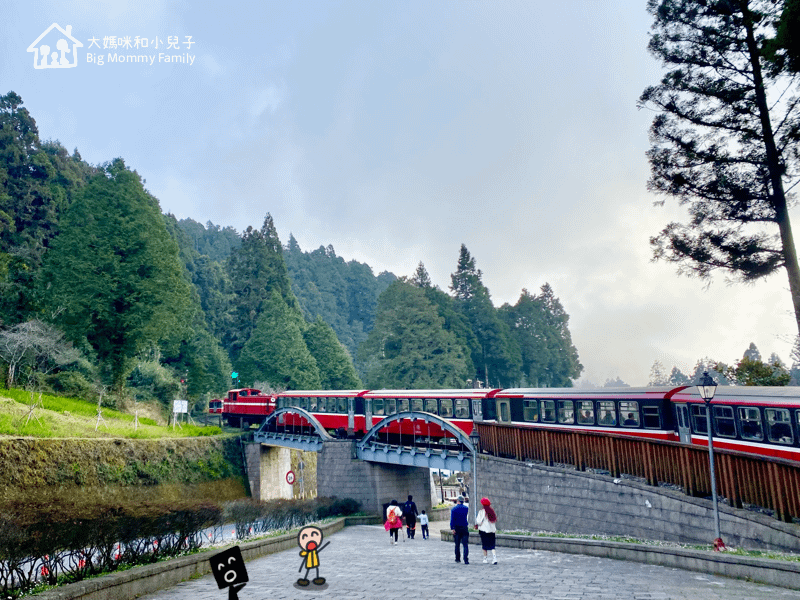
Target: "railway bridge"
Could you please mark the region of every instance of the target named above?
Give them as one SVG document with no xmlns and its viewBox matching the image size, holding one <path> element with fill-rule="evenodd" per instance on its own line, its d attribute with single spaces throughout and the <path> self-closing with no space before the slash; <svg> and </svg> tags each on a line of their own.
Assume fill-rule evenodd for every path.
<svg viewBox="0 0 800 600">
<path fill-rule="evenodd" d="M 429 469 L 435 468 L 474 473 L 478 496 L 489 496 L 501 520 L 501 529 L 619 536 L 684 543 L 709 543 L 715 538 L 706 451 L 703 447 L 594 434 L 515 429 L 501 424 L 477 423 L 472 439 L 440 417 L 424 412 L 399 413 L 382 419 L 360 440 L 332 437 L 309 412 L 295 406 L 276 410 L 254 435 L 246 451 L 251 488 L 254 498 L 291 497 L 291 485 L 286 480 L 289 450 L 317 453 L 316 486 L 318 495 L 358 499 L 365 511 L 380 513 L 391 499 L 403 500 L 411 493 L 421 511 L 437 502 Z M 719 451 L 721 468 L 716 480 L 724 501 L 720 505 L 722 539 L 730 546 L 800 552 L 800 529 L 796 513 L 800 510 L 800 468 Z M 454 435 L 450 444 L 420 436 L 418 423 L 434 423 Z"/>
</svg>

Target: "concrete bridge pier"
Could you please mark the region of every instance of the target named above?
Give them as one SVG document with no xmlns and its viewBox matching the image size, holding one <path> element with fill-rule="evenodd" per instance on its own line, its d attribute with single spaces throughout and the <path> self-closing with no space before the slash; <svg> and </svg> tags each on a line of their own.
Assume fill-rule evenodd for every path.
<svg viewBox="0 0 800 600">
<path fill-rule="evenodd" d="M 252 498 L 258 501 L 263 501 L 275 499 L 312 498 L 317 496 L 316 473 L 317 453 L 297 450 L 285 447 L 271 446 L 256 442 L 245 444 L 246 469 Z M 291 470 L 295 474 L 295 484 L 289 484 L 285 475 Z"/>
<path fill-rule="evenodd" d="M 419 511 L 431 509 L 433 491 L 430 472 L 428 468 L 370 462 L 356 458 L 355 442 L 351 440 L 330 440 L 322 443 L 322 449 L 318 452 L 300 451 L 256 442 L 245 445 L 248 478 L 252 497 L 260 501 L 281 498 L 300 498 L 300 481 L 291 486 L 286 480 L 286 474 L 290 469 L 299 477 L 298 462 L 302 459 L 305 465 L 303 486 L 306 491 L 305 497 L 327 497 L 352 498 L 360 502 L 363 511 L 381 514 L 385 504 L 394 499 L 403 504 L 409 494 L 413 496 Z"/>
<path fill-rule="evenodd" d="M 363 461 L 356 458 L 354 440 L 335 440 L 325 442 L 318 457 L 317 470 L 317 488 L 320 496 L 335 496 L 341 498 L 352 498 L 361 502 L 362 510 L 366 512 L 382 514 L 383 505 L 394 499 L 401 504 L 406 501 L 408 495 L 412 495 L 419 511 L 426 510 L 430 513 L 432 492 L 430 472 L 428 468 Z"/>
</svg>

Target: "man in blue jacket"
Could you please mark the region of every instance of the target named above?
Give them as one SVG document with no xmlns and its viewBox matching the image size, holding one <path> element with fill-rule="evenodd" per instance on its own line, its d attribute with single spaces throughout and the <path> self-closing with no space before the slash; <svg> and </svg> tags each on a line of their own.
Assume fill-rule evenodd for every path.
<svg viewBox="0 0 800 600">
<path fill-rule="evenodd" d="M 457 503 L 451 510 L 450 528 L 454 536 L 455 548 L 455 562 L 461 562 L 460 544 L 463 545 L 463 550 L 464 564 L 469 564 L 468 557 L 469 550 L 468 545 L 469 534 L 468 509 L 464 504 L 464 496 L 458 496 Z"/>
</svg>

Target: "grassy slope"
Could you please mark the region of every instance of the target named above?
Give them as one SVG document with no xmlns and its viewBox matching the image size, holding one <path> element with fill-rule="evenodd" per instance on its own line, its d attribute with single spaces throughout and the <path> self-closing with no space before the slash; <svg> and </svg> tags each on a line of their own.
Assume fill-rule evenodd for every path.
<svg viewBox="0 0 800 600">
<path fill-rule="evenodd" d="M 102 409 L 103 421 L 98 424 L 96 404 L 77 399 L 53 396 L 45 394 L 33 396 L 27 391 L 14 389 L 8 390 L 0 389 L 0 436 L 63 437 L 94 438 L 101 437 L 146 439 L 172 437 L 189 437 L 219 433 L 219 428 L 182 424 L 182 428 L 160 426 L 154 420 L 140 416 L 138 427 L 134 430 L 134 415 L 106 408 Z M 35 403 L 32 415 L 30 408 Z"/>
</svg>

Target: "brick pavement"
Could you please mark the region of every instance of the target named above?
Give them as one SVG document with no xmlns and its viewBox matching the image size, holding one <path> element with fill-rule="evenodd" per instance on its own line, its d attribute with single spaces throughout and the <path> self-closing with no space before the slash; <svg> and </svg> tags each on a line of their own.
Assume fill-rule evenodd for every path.
<svg viewBox="0 0 800 600">
<path fill-rule="evenodd" d="M 470 565 L 455 563 L 452 543 L 441 542 L 438 532 L 446 523 L 431 523 L 432 537 L 424 542 L 419 532 L 416 538 L 391 546 L 383 526 L 361 526 L 349 527 L 325 540 L 331 544 L 320 553 L 320 575 L 328 579 L 323 589 L 313 587 L 299 589 L 295 586 L 301 561 L 299 548 L 263 557 L 246 564 L 250 581 L 238 595 L 241 600 L 305 599 L 319 598 L 397 600 L 415 598 L 453 599 L 503 599 L 536 598 L 557 600 L 800 600 L 800 592 L 676 569 L 575 555 L 497 548 L 499 565 L 483 564 L 479 542 L 470 546 Z M 144 597 L 148 600 L 227 600 L 227 591 L 218 589 L 212 575 L 208 575 Z"/>
</svg>

